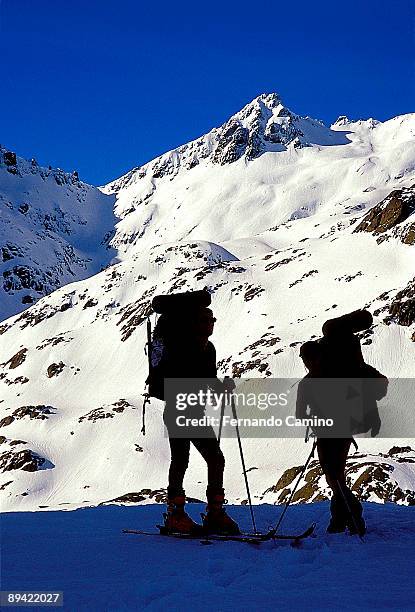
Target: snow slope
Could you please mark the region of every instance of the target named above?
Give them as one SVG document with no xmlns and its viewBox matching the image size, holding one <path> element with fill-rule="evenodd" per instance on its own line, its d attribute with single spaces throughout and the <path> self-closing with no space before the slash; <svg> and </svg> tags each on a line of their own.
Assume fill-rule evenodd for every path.
<svg viewBox="0 0 415 612">
<path fill-rule="evenodd" d="M 11 513 L 2 516 L 2 538 L 3 544 L 2 589 L 63 591 L 65 610 L 89 611 L 158 610 L 182 610 L 184 606 L 202 612 L 216 609 L 224 612 L 242 608 L 267 611 L 278 609 L 306 611 L 343 609 L 353 612 L 364 610 L 396 610 L 407 612 L 414 609 L 415 591 L 413 576 L 415 541 L 414 508 L 392 505 L 365 504 L 365 515 L 370 527 L 363 543 L 357 538 L 343 534 L 331 535 L 324 533 L 329 511 L 327 502 L 293 508 L 287 514 L 282 531 L 302 530 L 312 521 L 318 521 L 315 537 L 305 540 L 298 549 L 281 542 L 261 544 L 260 548 L 244 544 L 228 542 L 203 546 L 197 541 L 182 541 L 122 534 L 122 528 L 153 529 L 160 516 L 160 506 L 134 508 L 104 507 L 66 512 Z M 261 528 L 275 523 L 280 509 L 264 505 L 257 508 L 257 522 Z M 245 529 L 250 529 L 248 508 L 239 506 L 229 509 Z M 202 507 L 192 503 L 190 512 L 195 518 Z"/>
<path fill-rule="evenodd" d="M 383 123 L 372 120 L 353 122 L 343 120 L 334 124 L 330 129 L 310 118 L 300 118 L 284 107 L 276 94 L 263 95 L 254 100 L 222 126 L 213 130 L 201 138 L 167 153 L 104 187 L 103 191 L 117 195 L 115 213 L 121 218 L 113 244 L 123 253 L 130 253 L 155 244 L 179 240 L 203 239 L 221 243 L 254 238 L 266 244 L 270 229 L 296 219 L 318 216 L 315 222 L 331 218 L 336 221 L 348 219 L 347 215 L 364 210 L 379 202 L 395 188 L 413 184 L 415 168 L 415 114 L 404 115 Z M 289 137 L 282 137 L 279 131 L 281 120 L 289 120 L 293 127 Z M 241 140 L 230 129 L 231 125 L 246 130 L 246 138 Z M 270 127 L 275 125 L 276 135 L 270 140 Z M 233 156 L 223 157 L 223 151 L 237 151 Z M 254 141 L 256 145 L 254 156 L 250 147 Z M 292 243 L 296 239 L 295 232 L 288 239 Z M 309 226 L 300 225 L 300 229 L 307 231 Z"/>
<path fill-rule="evenodd" d="M 95 274 L 110 262 L 113 252 L 108 243 L 113 234 L 115 219 L 113 212 L 113 198 L 103 195 L 98 189 L 80 181 L 77 172 L 68 173 L 58 169 L 40 167 L 34 159 L 26 161 L 0 145 L 0 273 L 2 281 L 0 288 L 0 320 L 21 311 L 42 296 L 50 293 L 58 287 Z"/>
<path fill-rule="evenodd" d="M 118 498 L 147 502 L 163 499 L 169 455 L 168 443 L 163 434 L 161 403 L 154 400 L 148 411 L 147 437 L 140 436 L 142 395 L 147 368 L 144 352 L 146 316 L 154 294 L 209 286 L 217 322 L 213 336 L 221 375 L 301 378 L 305 372 L 297 353 L 302 342 L 320 334 L 324 320 L 364 306 L 374 314 L 374 325 L 361 337 L 365 359 L 390 377 L 414 377 L 414 246 L 412 241 L 415 152 L 413 139 L 415 115 L 400 116 L 387 122 L 338 120 L 330 129 L 310 118 L 300 118 L 284 107 L 276 95 L 262 95 L 218 129 L 133 171 L 102 189 L 115 203 L 116 224 L 110 246 L 117 252 L 110 267 L 86 279 L 67 284 L 0 324 L 1 384 L 0 415 L 0 490 L 4 511 L 86 506 Z M 255 502 L 259 503 L 285 470 L 299 464 L 310 452 L 301 440 L 248 439 L 244 446 Z M 227 497 L 234 502 L 242 502 L 244 494 L 235 440 L 224 440 Z M 205 467 L 195 452 L 185 481 L 188 495 L 202 499 L 205 493 Z M 414 440 L 363 439 L 359 452 L 387 455 L 393 446 L 414 447 Z M 414 464 L 404 456 L 407 479 L 392 478 L 393 484 L 410 492 L 415 490 Z M 386 484 L 377 501 L 390 499 Z M 278 502 L 276 491 L 265 501 Z M 375 221 L 364 221 L 376 209 Z"/>
</svg>

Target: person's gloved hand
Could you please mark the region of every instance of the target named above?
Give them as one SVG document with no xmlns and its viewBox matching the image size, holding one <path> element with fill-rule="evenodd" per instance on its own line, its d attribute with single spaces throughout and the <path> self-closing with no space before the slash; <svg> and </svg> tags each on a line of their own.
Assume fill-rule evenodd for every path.
<svg viewBox="0 0 415 612">
<path fill-rule="evenodd" d="M 225 392 L 232 392 L 236 387 L 236 385 L 233 379 L 229 377 L 225 377 L 223 380 L 223 384 L 224 386 Z"/>
</svg>

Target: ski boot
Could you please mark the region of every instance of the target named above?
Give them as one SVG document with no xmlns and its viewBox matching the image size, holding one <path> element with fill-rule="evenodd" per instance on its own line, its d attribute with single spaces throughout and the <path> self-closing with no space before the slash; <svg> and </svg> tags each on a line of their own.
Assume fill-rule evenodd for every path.
<svg viewBox="0 0 415 612">
<path fill-rule="evenodd" d="M 347 527 L 346 523 L 337 521 L 334 519 L 332 517 L 327 527 L 326 531 L 331 534 L 338 533 L 344 533 Z"/>
<path fill-rule="evenodd" d="M 338 533 L 345 532 L 346 528 L 351 535 L 359 535 L 361 538 L 366 532 L 366 527 L 365 522 L 362 516 L 363 510 L 362 505 L 349 488 L 345 487 L 344 493 L 347 500 L 347 505 L 343 498 L 339 495 L 333 496 L 331 502 L 331 519 L 327 529 L 327 533 Z"/>
<path fill-rule="evenodd" d="M 354 516 L 354 520 L 349 522 L 348 523 L 348 530 L 351 535 L 358 535 L 361 537 L 365 535 L 366 531 L 366 525 L 364 520 L 363 517 L 359 516 Z"/>
<path fill-rule="evenodd" d="M 359 500 L 355 497 L 351 491 L 349 491 L 347 496 L 350 509 L 353 515 L 352 517 L 348 514 L 347 526 L 348 530 L 351 535 L 359 535 L 361 538 L 366 532 L 366 525 L 362 515 L 363 513 L 363 509 L 362 505 Z"/>
<path fill-rule="evenodd" d="M 209 486 L 206 492 L 208 503 L 206 510 L 206 514 L 202 515 L 204 528 L 207 533 L 225 535 L 240 535 L 240 530 L 237 524 L 226 512 L 223 508 L 225 501 L 223 489 L 210 489 Z"/>
<path fill-rule="evenodd" d="M 167 503 L 167 511 L 164 515 L 164 533 L 196 534 L 203 533 L 203 527 L 194 522 L 192 518 L 184 511 L 185 501 L 185 492 L 181 491 L 179 494 L 172 496 L 169 495 Z"/>
<path fill-rule="evenodd" d="M 330 506 L 331 518 L 328 526 L 326 532 L 332 534 L 337 533 L 341 533 L 345 532 L 347 525 L 347 511 L 345 507 L 342 499 L 336 495 L 333 495 Z"/>
<path fill-rule="evenodd" d="M 327 533 L 333 534 L 338 533 L 344 533 L 346 529 L 347 525 L 345 521 L 339 521 L 332 517 L 326 529 Z"/>
</svg>

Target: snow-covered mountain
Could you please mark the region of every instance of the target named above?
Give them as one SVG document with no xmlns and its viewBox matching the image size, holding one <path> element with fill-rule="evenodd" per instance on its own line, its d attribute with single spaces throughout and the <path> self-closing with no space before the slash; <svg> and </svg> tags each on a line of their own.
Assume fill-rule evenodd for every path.
<svg viewBox="0 0 415 612">
<path fill-rule="evenodd" d="M 314 119 L 299 117 L 284 107 L 276 93 L 259 96 L 219 128 L 132 171 L 98 190 L 81 184 L 86 200 L 80 205 L 76 184 L 55 187 L 68 203 L 64 211 L 73 220 L 81 207 L 85 219 L 99 218 L 98 228 L 73 222 L 73 247 L 96 255 L 88 272 L 69 279 L 62 274 L 56 286 L 64 284 L 23 311 L 11 303 L 8 312 L 18 313 L 0 323 L 1 384 L 0 415 L 0 485 L 5 509 L 76 507 L 120 499 L 124 501 L 164 500 L 169 452 L 163 432 L 161 403 L 154 400 L 148 411 L 147 436 L 140 436 L 142 396 L 147 367 L 144 353 L 146 316 L 154 294 L 209 287 L 217 323 L 213 338 L 222 375 L 301 377 L 305 373 L 297 351 L 303 341 L 319 335 L 325 319 L 367 306 L 375 316 L 372 328 L 361 335 L 365 359 L 390 377 L 414 376 L 415 338 L 415 114 L 397 117 L 383 123 L 371 119 L 352 122 L 343 116 L 329 128 Z M 393 448 L 415 448 L 413 440 L 363 439 L 354 461 L 369 465 L 378 460 L 382 468 L 367 477 L 381 483 L 365 498 L 412 503 L 415 474 L 411 449 L 396 459 Z M 300 439 L 243 440 L 255 501 L 280 502 L 281 490 L 276 486 L 285 472 L 300 464 L 310 451 Z M 235 439 L 222 441 L 227 464 L 225 478 L 228 499 L 238 502 L 245 500 Z M 189 496 L 203 499 L 205 467 L 195 452 L 185 481 Z M 8 182 L 3 190 L 14 207 L 19 201 L 20 177 L 3 168 Z M 317 490 L 324 496 L 324 484 L 316 475 L 309 500 L 315 499 Z M 360 479 L 363 468 L 351 466 L 351 480 Z M 82 228 L 90 232 L 80 243 L 75 240 Z M 48 241 L 63 239 L 56 227 Z M 30 256 L 38 259 L 38 242 L 31 247 Z M 24 226 L 24 231 L 35 234 L 34 226 Z M 13 209 L 14 219 L 24 214 Z"/>
<path fill-rule="evenodd" d="M 165 154 L 104 187 L 102 191 L 117 195 L 115 211 L 120 220 L 112 245 L 124 253 L 170 241 L 200 239 L 223 243 L 231 242 L 233 248 L 240 252 L 235 242 L 246 238 L 255 239 L 264 252 L 273 245 L 266 242 L 277 228 L 288 229 L 284 224 L 302 218 L 318 216 L 325 219 L 337 217 L 348 225 L 351 218 L 381 201 L 395 188 L 411 186 L 414 174 L 415 115 L 404 115 L 383 123 L 373 120 L 350 122 L 343 117 L 329 129 L 316 120 L 299 117 L 284 107 L 276 94 L 259 96 L 223 125 L 200 138 Z M 309 224 L 299 224 L 306 237 Z"/>
<path fill-rule="evenodd" d="M 23 310 L 43 296 L 66 284 L 95 274 L 108 264 L 114 252 L 107 244 L 113 235 L 115 219 L 113 212 L 113 198 L 104 195 L 96 188 L 81 181 L 76 171 L 68 173 L 58 169 L 40 167 L 35 159 L 27 160 L 17 157 L 15 153 L 0 145 L 0 208 L 1 212 L 0 235 L 0 272 L 1 276 L 0 295 L 0 319 L 5 318 Z"/>
</svg>

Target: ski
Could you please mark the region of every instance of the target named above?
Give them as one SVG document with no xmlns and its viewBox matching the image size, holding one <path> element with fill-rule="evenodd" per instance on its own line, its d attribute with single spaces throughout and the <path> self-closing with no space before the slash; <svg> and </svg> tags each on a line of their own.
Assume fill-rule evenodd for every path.
<svg viewBox="0 0 415 612">
<path fill-rule="evenodd" d="M 265 534 L 249 534 L 250 537 L 258 538 L 262 541 L 281 539 L 282 540 L 301 540 L 306 538 L 312 535 L 316 527 L 316 523 L 312 523 L 305 531 L 299 534 L 278 534 L 275 529 L 271 529 Z"/>
<path fill-rule="evenodd" d="M 187 540 L 198 540 L 203 544 L 208 544 L 214 541 L 232 541 L 258 545 L 265 541 L 276 540 L 282 540 L 291 541 L 294 545 L 300 541 L 312 535 L 315 529 L 316 524 L 314 523 L 303 532 L 299 534 L 276 534 L 274 529 L 266 533 L 243 533 L 239 535 L 203 534 L 203 532 L 196 534 L 187 534 L 171 532 L 167 532 L 162 529 L 158 532 L 150 532 L 142 530 L 130 529 L 123 529 L 123 533 L 147 536 L 153 536 L 170 537 Z"/>
<path fill-rule="evenodd" d="M 234 541 L 258 545 L 263 541 L 257 538 L 242 535 L 238 536 L 213 534 L 189 534 L 170 532 L 171 533 L 153 532 L 148 532 L 140 530 L 130 529 L 123 529 L 123 533 L 133 534 L 147 536 L 182 539 L 183 540 L 198 540 L 203 544 L 209 544 L 213 541 Z"/>
</svg>

